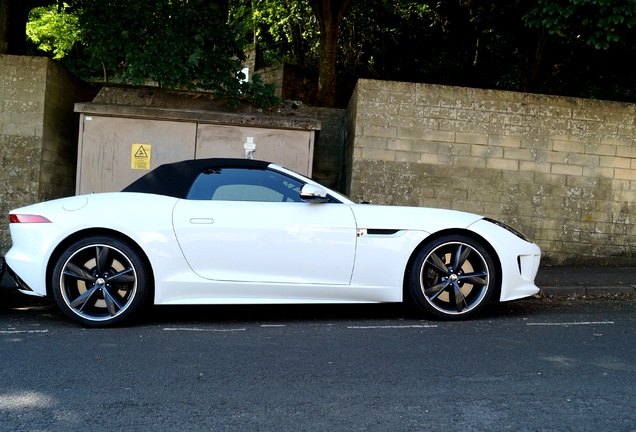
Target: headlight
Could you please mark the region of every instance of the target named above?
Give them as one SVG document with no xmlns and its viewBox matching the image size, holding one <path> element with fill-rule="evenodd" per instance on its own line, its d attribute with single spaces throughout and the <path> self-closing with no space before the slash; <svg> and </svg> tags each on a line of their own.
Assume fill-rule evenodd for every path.
<svg viewBox="0 0 636 432">
<path fill-rule="evenodd" d="M 531 242 L 526 236 L 515 229 L 506 224 L 496 220 L 489 218 L 484 218 L 484 220 L 494 224 L 510 232 L 516 236 L 524 240 L 524 241 Z"/>
</svg>

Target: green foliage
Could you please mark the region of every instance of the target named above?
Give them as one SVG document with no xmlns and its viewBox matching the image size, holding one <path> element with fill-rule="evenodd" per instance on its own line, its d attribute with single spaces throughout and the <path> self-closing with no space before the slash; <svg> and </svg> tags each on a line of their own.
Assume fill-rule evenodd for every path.
<svg viewBox="0 0 636 432">
<path fill-rule="evenodd" d="M 536 0 L 536 4 L 532 7 L 524 17 L 524 22 L 531 27 L 545 27 L 550 34 L 566 38 L 573 38 L 580 39 L 597 49 L 607 49 L 613 44 L 619 43 L 625 36 L 626 32 L 636 26 L 636 0 L 565 0 L 557 2 L 553 0 Z"/>
<path fill-rule="evenodd" d="M 71 11 L 67 3 L 63 3 L 58 9 L 58 5 L 54 5 L 43 7 L 37 7 L 30 11 L 26 29 L 26 35 L 40 50 L 52 54 L 52 58 L 56 59 L 60 59 L 66 56 L 72 49 L 74 45 L 80 41 L 81 37 L 81 33 L 78 16 Z"/>
<path fill-rule="evenodd" d="M 242 69 L 241 60 L 243 56 L 242 45 L 230 27 L 226 25 L 226 18 L 217 4 L 204 0 L 148 0 L 144 2 L 133 2 L 126 0 L 106 0 L 97 2 L 85 1 L 80 25 L 85 29 L 86 51 L 93 66 L 103 65 L 104 70 L 120 79 L 140 84 L 147 80 L 154 80 L 163 87 L 192 89 L 201 88 L 214 91 L 220 95 L 236 95 L 240 93 L 241 85 L 236 72 Z"/>
<path fill-rule="evenodd" d="M 233 0 L 230 4 L 230 18 L 233 23 L 240 24 L 246 33 L 245 37 L 253 40 L 263 52 L 265 64 L 289 63 L 305 67 L 315 67 L 318 63 L 319 35 L 318 23 L 314 16 L 310 6 L 308 0 Z"/>
<path fill-rule="evenodd" d="M 288 48 L 282 51 L 283 55 L 281 60 L 303 66 L 316 65 L 319 46 L 319 35 L 318 24 L 307 0 L 256 0 L 254 18 L 259 25 L 257 29 L 257 36 L 260 40 L 272 43 L 285 43 Z"/>
<path fill-rule="evenodd" d="M 632 72 L 624 59 L 636 55 L 636 0 L 463 0 L 452 2 L 417 0 L 353 0 L 339 30 L 338 66 L 341 84 L 350 78 L 349 89 L 358 77 L 434 83 L 509 90 L 519 90 L 523 84 L 533 91 L 563 95 L 636 101 L 636 88 Z M 310 20 L 311 15 L 298 6 L 292 7 L 289 0 L 233 0 L 234 5 L 240 4 L 249 20 L 245 28 L 256 29 L 258 44 L 267 46 L 282 41 L 272 59 L 315 69 L 318 33 L 288 32 L 301 15 Z M 551 36 L 547 39 L 536 29 L 546 29 Z M 349 94 L 342 91 L 341 103 L 346 103 Z M 307 4 L 307 0 L 292 0 L 295 5 Z M 296 42 L 294 38 L 302 37 L 304 42 Z"/>
<path fill-rule="evenodd" d="M 440 63 L 434 53 L 435 45 L 421 42 L 436 35 L 441 36 L 443 27 L 435 10 L 424 2 L 411 0 L 354 0 L 350 6 L 349 13 L 345 15 L 340 31 L 339 38 L 341 47 L 340 60 L 342 68 L 352 74 L 389 79 L 405 79 L 414 78 L 422 69 L 415 61 L 427 59 L 428 65 Z"/>
<path fill-rule="evenodd" d="M 247 88 L 243 94 L 247 101 L 260 108 L 266 108 L 278 104 L 280 100 L 275 94 L 275 86 L 272 84 L 264 84 L 260 76 L 255 74 L 252 78 L 252 85 Z"/>
<path fill-rule="evenodd" d="M 68 0 L 71 6 L 67 4 L 36 8 L 31 12 L 27 28 L 27 35 L 41 50 L 52 53 L 54 59 L 65 59 L 74 45 L 81 41 L 83 47 L 75 64 L 70 67 L 83 78 L 90 79 L 100 75 L 104 81 L 123 82 L 138 84 L 153 81 L 163 88 L 212 91 L 218 98 L 227 99 L 230 106 L 246 99 L 261 107 L 277 103 L 272 86 L 266 86 L 257 77 L 251 82 L 246 82 L 242 73 L 245 43 L 237 27 L 227 24 L 227 2 L 203 0 L 148 0 L 140 1 L 118 0 Z"/>
<path fill-rule="evenodd" d="M 636 102 L 636 85 L 628 59 L 636 56 L 636 0 L 462 0 L 450 2 L 423 0 L 352 0 L 339 29 L 338 64 L 341 102 L 346 103 L 349 96 L 347 89 L 360 77 L 513 90 L 518 90 L 532 74 L 532 85 L 522 87 L 538 92 Z M 318 68 L 319 27 L 308 0 L 67 0 L 68 6 L 57 0 L 47 0 L 57 6 L 33 9 L 30 17 L 29 37 L 39 48 L 64 61 L 72 57 L 73 70 L 84 77 L 100 75 L 110 81 L 141 83 L 152 79 L 165 88 L 209 90 L 233 103 L 245 99 L 259 106 L 267 106 L 277 102 L 272 88 L 253 76 L 251 84 L 239 81 L 244 49 L 254 42 L 268 63 L 286 62 L 315 72 Z"/>
</svg>

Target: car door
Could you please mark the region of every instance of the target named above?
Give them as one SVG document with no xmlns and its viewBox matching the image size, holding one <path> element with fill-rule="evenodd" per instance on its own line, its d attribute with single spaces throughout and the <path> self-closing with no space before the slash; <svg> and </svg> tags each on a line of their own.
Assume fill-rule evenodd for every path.
<svg viewBox="0 0 636 432">
<path fill-rule="evenodd" d="M 356 226 L 353 214 L 348 205 L 339 203 L 308 204 L 299 199 L 301 182 L 276 171 L 264 170 L 217 170 L 203 175 L 191 188 L 191 199 L 180 200 L 174 209 L 173 218 L 175 232 L 185 257 L 194 272 L 207 279 L 222 281 L 272 283 L 345 285 L 350 283 L 355 258 L 356 238 Z"/>
</svg>

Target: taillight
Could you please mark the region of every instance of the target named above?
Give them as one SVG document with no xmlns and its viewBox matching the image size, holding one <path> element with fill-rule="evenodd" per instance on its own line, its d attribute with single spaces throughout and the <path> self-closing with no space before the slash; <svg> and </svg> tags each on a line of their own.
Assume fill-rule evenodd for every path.
<svg viewBox="0 0 636 432">
<path fill-rule="evenodd" d="M 17 214 L 9 214 L 10 223 L 52 223 L 47 218 L 39 215 Z"/>
</svg>

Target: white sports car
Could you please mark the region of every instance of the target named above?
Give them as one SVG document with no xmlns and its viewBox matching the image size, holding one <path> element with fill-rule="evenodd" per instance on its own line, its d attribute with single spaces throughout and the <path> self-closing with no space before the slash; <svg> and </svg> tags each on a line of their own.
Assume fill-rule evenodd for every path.
<svg viewBox="0 0 636 432">
<path fill-rule="evenodd" d="M 484 309 L 490 300 L 509 301 L 538 293 L 534 280 L 540 261 L 540 248 L 515 230 L 499 222 L 473 214 L 449 210 L 355 204 L 346 197 L 282 167 L 262 161 L 235 159 L 204 159 L 161 165 L 120 192 L 69 197 L 11 210 L 10 227 L 13 244 L 5 258 L 9 271 L 25 294 L 52 296 L 65 314 L 85 327 L 115 326 L 131 318 L 148 302 L 160 305 L 213 304 L 364 303 L 409 301 L 429 316 L 445 319 L 468 319 Z"/>
</svg>

